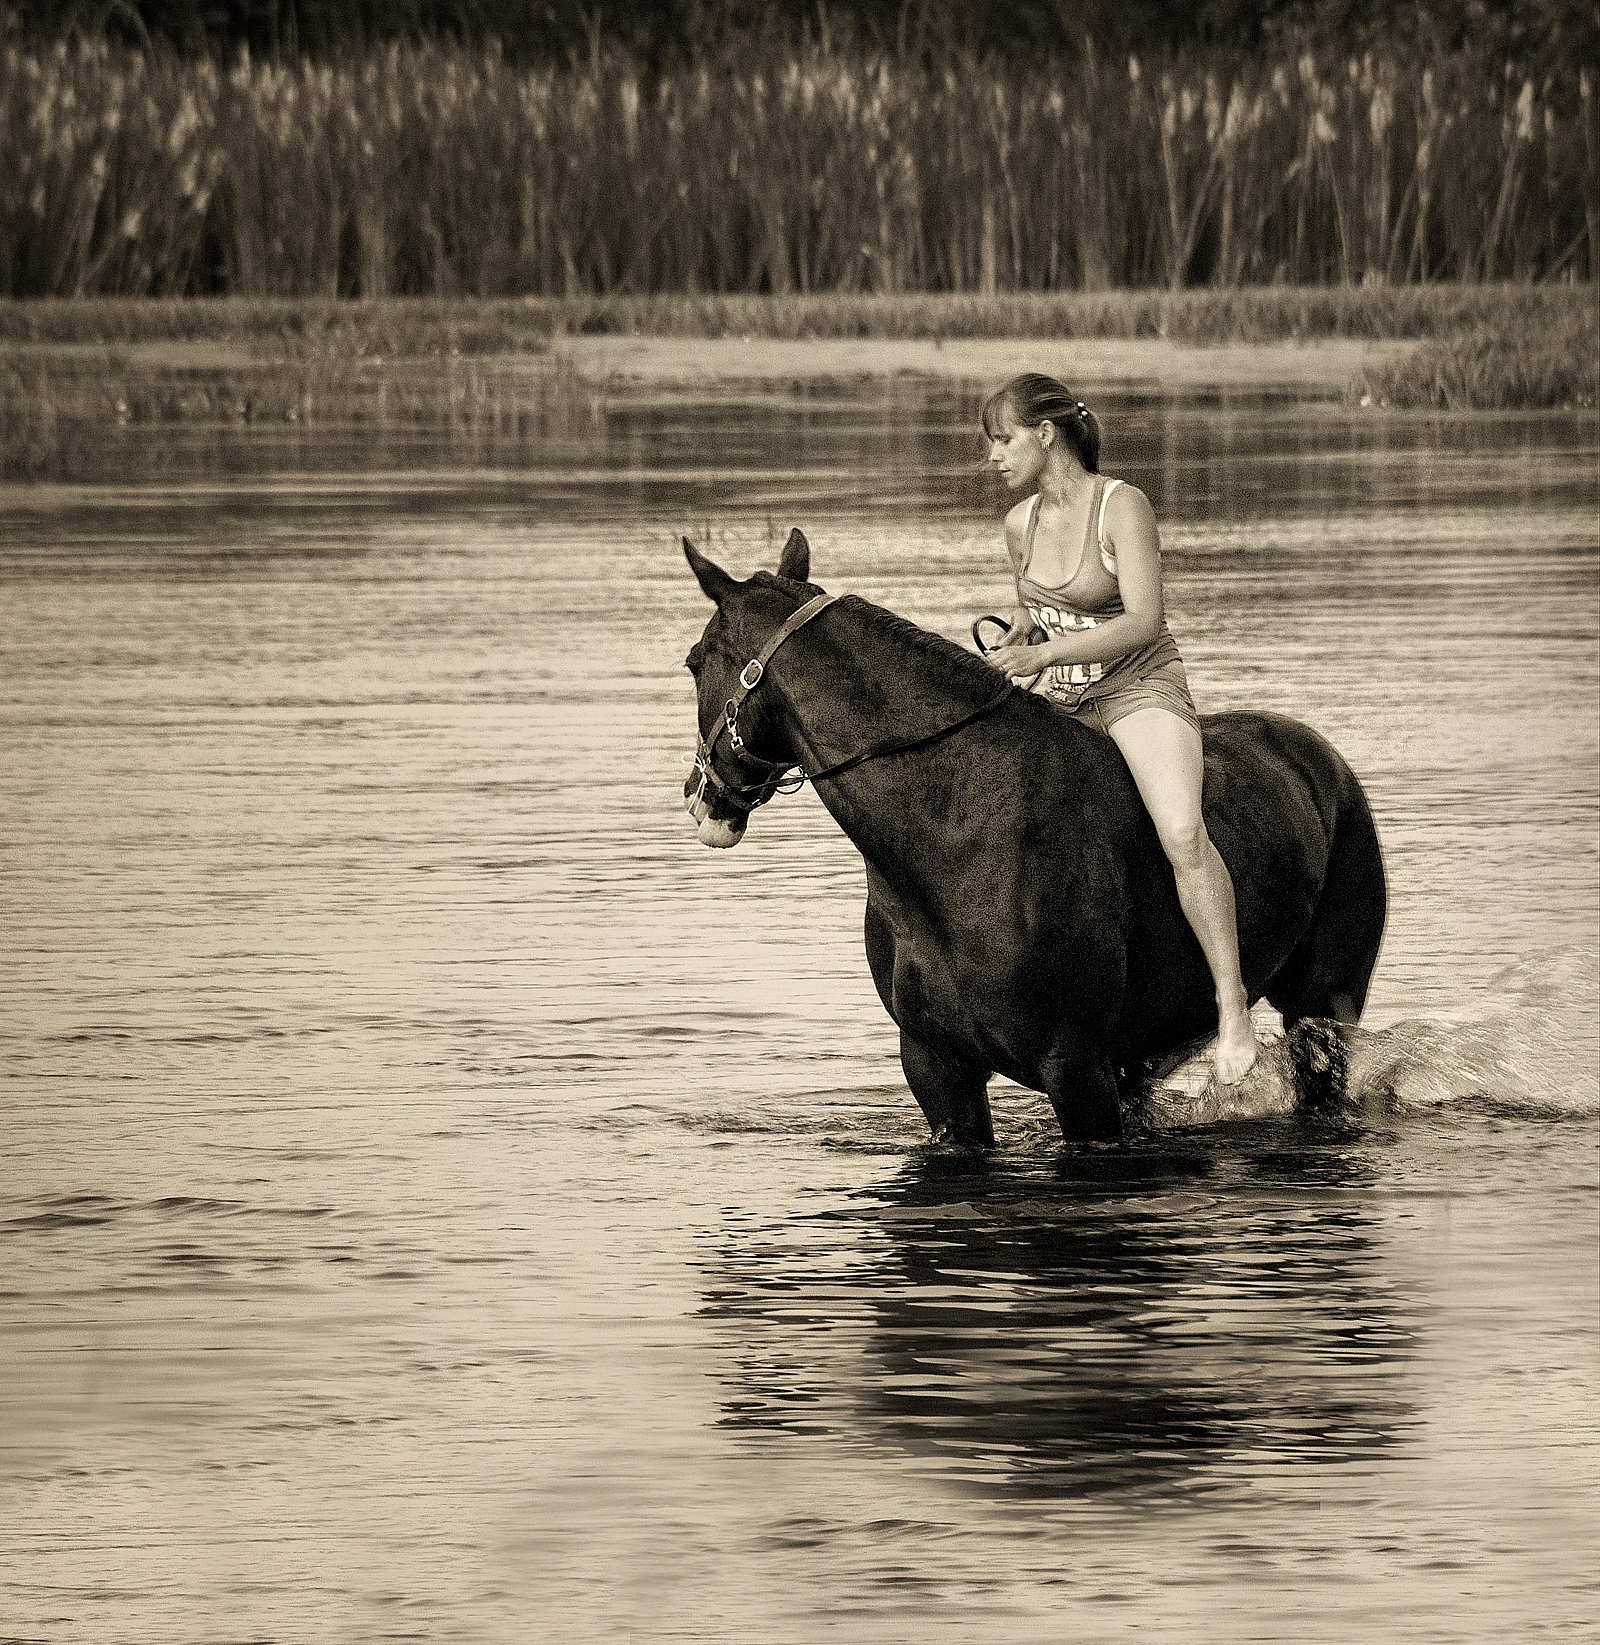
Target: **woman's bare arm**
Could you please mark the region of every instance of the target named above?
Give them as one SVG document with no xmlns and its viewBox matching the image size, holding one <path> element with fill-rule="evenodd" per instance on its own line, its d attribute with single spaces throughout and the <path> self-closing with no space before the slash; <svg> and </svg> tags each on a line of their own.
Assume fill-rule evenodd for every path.
<svg viewBox="0 0 1600 1645">
<path fill-rule="evenodd" d="M 1020 566 L 1029 515 L 1033 505 L 1030 499 L 1010 509 L 1005 524 L 1007 547 L 1014 574 Z M 1033 617 L 1014 585 L 1013 601 L 1008 620 L 1013 639 L 1006 644 L 1021 645 L 1033 625 Z"/>
</svg>

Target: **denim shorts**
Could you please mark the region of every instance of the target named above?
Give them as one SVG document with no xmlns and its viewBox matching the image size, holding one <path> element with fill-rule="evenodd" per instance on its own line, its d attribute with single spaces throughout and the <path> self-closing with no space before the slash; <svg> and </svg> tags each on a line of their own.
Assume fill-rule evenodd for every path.
<svg viewBox="0 0 1600 1645">
<path fill-rule="evenodd" d="M 1074 709 L 1068 710 L 1074 717 L 1100 731 L 1109 733 L 1111 726 L 1124 717 L 1149 708 L 1160 708 L 1172 713 L 1200 731 L 1199 719 L 1188 688 L 1185 669 L 1181 661 L 1170 661 L 1141 677 L 1105 693 L 1083 701 Z"/>
</svg>

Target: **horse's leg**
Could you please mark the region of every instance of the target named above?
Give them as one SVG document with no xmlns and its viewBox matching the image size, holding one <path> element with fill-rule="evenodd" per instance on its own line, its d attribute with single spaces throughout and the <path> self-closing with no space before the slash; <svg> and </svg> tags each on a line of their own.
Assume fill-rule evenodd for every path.
<svg viewBox="0 0 1600 1645">
<path fill-rule="evenodd" d="M 1108 1055 L 1068 1057 L 1060 1054 L 1047 1060 L 1042 1071 L 1047 1095 L 1054 1110 L 1065 1142 L 1117 1141 L 1124 1135 L 1117 1073 Z"/>
<path fill-rule="evenodd" d="M 927 1121 L 935 1141 L 992 1149 L 995 1140 L 986 1086 L 990 1071 L 901 1029 L 901 1063 L 908 1085 Z"/>
</svg>

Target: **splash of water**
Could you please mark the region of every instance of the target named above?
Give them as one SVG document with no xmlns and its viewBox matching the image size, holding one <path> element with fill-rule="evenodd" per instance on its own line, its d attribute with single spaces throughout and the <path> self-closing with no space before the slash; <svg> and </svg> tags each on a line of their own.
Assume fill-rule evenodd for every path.
<svg viewBox="0 0 1600 1645">
<path fill-rule="evenodd" d="M 1219 1087 L 1213 1076 L 1211 1043 L 1185 1048 L 1149 1071 L 1138 1120 L 1152 1130 L 1232 1120 L 1278 1117 L 1320 1108 L 1351 1114 L 1402 1113 L 1465 1103 L 1528 1116 L 1583 1117 L 1600 1113 L 1600 960 L 1595 951 L 1569 947 L 1532 953 L 1493 977 L 1482 998 L 1466 1006 L 1458 1019 L 1408 1018 L 1376 1031 L 1306 1023 L 1287 1035 L 1265 1016 L 1256 1019 L 1262 1053 L 1247 1079 L 1235 1086 Z"/>
</svg>

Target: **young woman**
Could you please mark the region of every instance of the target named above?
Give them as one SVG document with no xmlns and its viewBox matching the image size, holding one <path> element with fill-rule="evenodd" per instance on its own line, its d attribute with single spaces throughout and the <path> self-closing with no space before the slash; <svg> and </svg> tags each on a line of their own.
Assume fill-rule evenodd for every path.
<svg viewBox="0 0 1600 1645">
<path fill-rule="evenodd" d="M 1076 717 L 1110 735 L 1123 753 L 1174 870 L 1180 902 L 1209 963 L 1216 993 L 1219 1026 L 1214 1065 L 1220 1083 L 1238 1083 L 1255 1062 L 1257 1048 L 1240 971 L 1233 885 L 1201 818 L 1202 739 L 1182 662 L 1164 617 L 1157 525 L 1150 503 L 1139 489 L 1098 473 L 1100 430 L 1094 415 L 1053 378 L 1030 373 L 1013 380 L 991 398 L 982 412 L 989 459 L 1014 491 L 1033 493 L 1009 511 L 1005 531 L 1018 593 L 1010 638 L 985 659 L 1004 674 L 1047 695 Z M 1021 639 L 1037 627 L 1046 640 L 1029 647 Z"/>
</svg>

